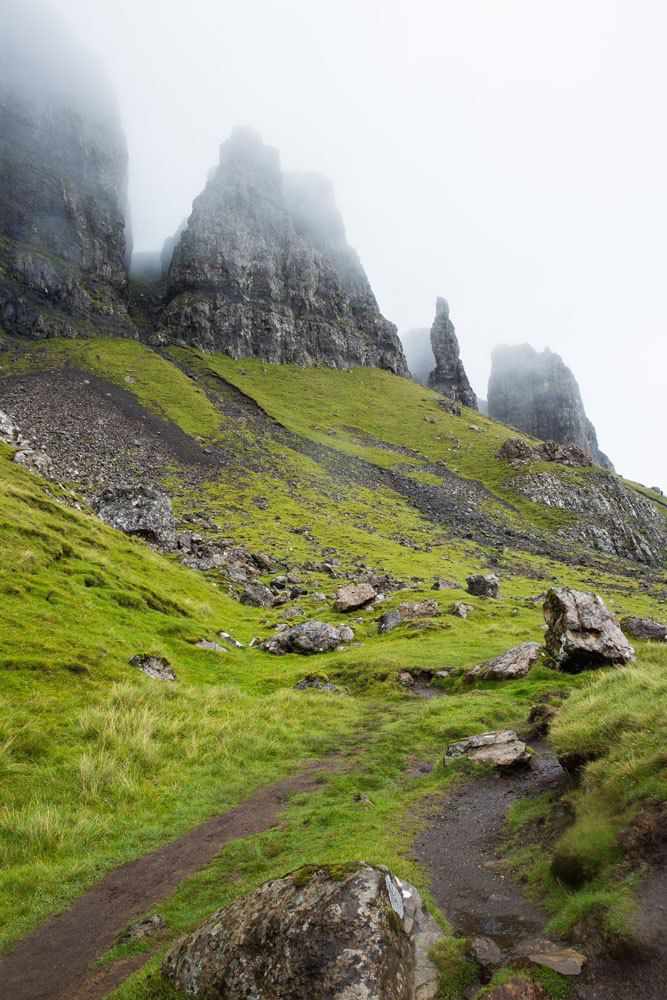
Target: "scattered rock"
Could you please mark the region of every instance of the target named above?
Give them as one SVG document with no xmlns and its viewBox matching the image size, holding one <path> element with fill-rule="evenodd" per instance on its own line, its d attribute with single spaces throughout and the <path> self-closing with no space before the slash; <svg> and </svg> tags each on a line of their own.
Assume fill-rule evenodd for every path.
<svg viewBox="0 0 667 1000">
<path fill-rule="evenodd" d="M 241 603 L 248 606 L 257 607 L 270 607 L 274 605 L 275 601 L 274 595 L 270 589 L 261 583 L 253 582 L 244 587 L 240 599 Z"/>
<path fill-rule="evenodd" d="M 457 589 L 462 589 L 460 584 L 456 580 L 445 578 L 435 580 L 431 588 L 434 590 Z"/>
<path fill-rule="evenodd" d="M 471 957 L 487 977 L 504 964 L 504 959 L 502 951 L 494 941 L 487 937 L 480 936 L 471 938 L 468 942 L 468 950 Z"/>
<path fill-rule="evenodd" d="M 561 975 L 571 977 L 580 975 L 587 961 L 586 956 L 571 948 L 562 948 L 548 941 L 544 941 L 532 946 L 525 951 L 526 956 L 533 964 L 547 966 Z"/>
<path fill-rule="evenodd" d="M 224 630 L 220 630 L 217 634 L 219 638 L 223 640 L 227 645 L 232 646 L 236 648 L 244 648 L 244 644 L 237 640 Z"/>
<path fill-rule="evenodd" d="M 587 467 L 593 464 L 591 458 L 583 451 L 575 445 L 564 445 L 551 440 L 544 441 L 536 447 L 532 447 L 526 440 L 518 438 L 508 438 L 503 444 L 498 452 L 499 458 L 514 462 L 527 462 L 540 461 L 555 462 L 572 467 Z"/>
<path fill-rule="evenodd" d="M 140 670 L 152 678 L 157 680 L 173 682 L 175 679 L 174 671 L 168 661 L 164 658 L 149 654 L 135 654 L 129 661 L 130 665 Z"/>
<path fill-rule="evenodd" d="M 361 862 L 347 865 L 306 866 L 278 880 L 271 881 L 216 913 L 174 947 L 163 960 L 163 976 L 190 995 L 202 997 L 282 997 L 381 998 L 385 1000 L 434 1000 L 438 989 L 438 973 L 428 954 L 443 934 L 427 912 L 419 892 L 386 869 Z"/>
<path fill-rule="evenodd" d="M 43 450 L 31 448 L 21 433 L 15 421 L 4 411 L 0 411 L 0 440 L 17 449 L 14 455 L 14 461 L 31 472 L 49 479 L 53 478 L 53 464 L 50 458 Z"/>
<path fill-rule="evenodd" d="M 400 611 L 395 609 L 382 614 L 378 620 L 378 634 L 386 634 L 403 622 L 404 618 Z"/>
<path fill-rule="evenodd" d="M 542 646 L 535 642 L 527 642 L 514 647 L 502 654 L 473 668 L 464 676 L 463 680 L 468 683 L 478 680 L 504 680 L 520 678 L 526 676 L 539 658 Z"/>
<path fill-rule="evenodd" d="M 318 621 L 306 621 L 283 631 L 278 635 L 267 640 L 261 644 L 261 648 L 275 654 L 298 653 L 304 655 L 308 655 L 330 651 L 335 649 L 343 643 L 351 641 L 354 637 L 354 633 L 352 629 L 344 625 L 337 627 Z"/>
<path fill-rule="evenodd" d="M 110 526 L 129 535 L 141 537 L 147 541 L 162 547 L 173 547 L 176 539 L 176 525 L 171 502 L 166 494 L 151 486 L 135 485 L 133 486 L 110 487 L 101 491 L 94 500 L 94 508 L 99 517 Z"/>
<path fill-rule="evenodd" d="M 224 647 L 217 643 L 213 641 L 202 639 L 195 643 L 196 647 L 201 649 L 218 652 L 225 652 L 227 651 Z"/>
<path fill-rule="evenodd" d="M 524 743 L 520 741 L 516 733 L 511 731 L 494 731 L 467 738 L 448 745 L 445 758 L 447 763 L 464 756 L 473 761 L 494 766 L 503 769 L 529 765 L 531 759 Z"/>
<path fill-rule="evenodd" d="M 337 611 L 344 612 L 348 612 L 356 610 L 363 607 L 368 604 L 377 597 L 377 592 L 374 587 L 367 583 L 361 583 L 359 584 L 349 584 L 339 587 L 335 592 L 334 606 Z"/>
<path fill-rule="evenodd" d="M 362 793 L 356 793 L 353 798 L 356 803 L 362 804 L 368 807 L 374 807 L 374 804 L 371 799 Z"/>
<path fill-rule="evenodd" d="M 545 643 L 548 651 L 560 669 L 570 672 L 577 672 L 607 664 L 625 664 L 635 659 L 635 650 L 623 634 L 615 617 L 598 595 L 566 588 L 548 590 L 544 605 L 544 614 L 547 625 Z"/>
<path fill-rule="evenodd" d="M 286 574 L 281 574 L 276 576 L 270 580 L 270 587 L 274 589 L 282 590 L 286 588 L 288 584 L 288 578 Z"/>
<path fill-rule="evenodd" d="M 415 680 L 412 674 L 408 671 L 401 671 L 398 676 L 398 683 L 405 687 L 413 687 L 415 683 Z"/>
<path fill-rule="evenodd" d="M 499 597 L 499 581 L 495 574 L 471 574 L 466 580 L 468 592 L 473 595 L 494 598 Z"/>
<path fill-rule="evenodd" d="M 469 612 L 473 610 L 473 608 L 463 602 L 454 602 L 451 610 L 451 614 L 455 616 L 459 617 L 463 619 L 467 619 Z"/>
<path fill-rule="evenodd" d="M 425 600 L 413 602 L 403 602 L 399 604 L 397 609 L 404 619 L 411 620 L 438 615 L 440 614 L 440 609 L 438 603 L 433 599 L 425 599 Z"/>
<path fill-rule="evenodd" d="M 156 914 L 144 917 L 132 922 L 118 937 L 118 943 L 125 943 L 133 941 L 140 941 L 156 937 L 162 933 L 166 928 L 166 923 L 161 916 Z"/>
<path fill-rule="evenodd" d="M 312 673 L 307 675 L 295 684 L 294 688 L 301 691 L 306 690 L 311 690 L 324 691 L 330 693 L 336 693 L 341 689 L 329 680 L 326 674 L 318 674 Z"/>
<path fill-rule="evenodd" d="M 491 990 L 481 994 L 480 1000 L 548 1000 L 549 996 L 547 992 L 542 986 L 519 977 L 515 977 L 503 985 L 495 987 Z"/>
<path fill-rule="evenodd" d="M 624 633 L 636 639 L 644 640 L 667 641 L 667 627 L 649 619 L 633 616 L 626 616 L 621 620 L 620 625 Z"/>
</svg>

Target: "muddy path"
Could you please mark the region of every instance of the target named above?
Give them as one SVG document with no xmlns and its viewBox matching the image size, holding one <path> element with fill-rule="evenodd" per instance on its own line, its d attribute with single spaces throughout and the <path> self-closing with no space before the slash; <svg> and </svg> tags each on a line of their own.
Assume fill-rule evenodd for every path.
<svg viewBox="0 0 667 1000">
<path fill-rule="evenodd" d="M 415 854 L 430 875 L 432 895 L 450 922 L 457 937 L 489 937 L 501 949 L 505 962 L 510 961 L 532 943 L 545 939 L 545 928 L 549 918 L 545 911 L 527 897 L 521 885 L 504 866 L 502 859 L 505 820 L 510 806 L 521 799 L 568 788 L 570 780 L 545 742 L 531 743 L 535 755 L 531 768 L 506 774 L 495 773 L 465 781 L 446 795 L 439 805 L 429 813 L 428 825 L 415 844 Z M 667 965 L 664 961 L 665 951 L 659 948 L 640 958 L 611 958 L 597 940 L 577 946 L 588 956 L 588 962 L 581 977 L 577 981 L 577 996 L 583 1000 L 663 1000 L 667 995 Z M 660 896 L 659 887 L 665 888 L 665 877 L 652 872 L 639 898 L 644 921 L 664 920 L 666 899 Z"/>
<path fill-rule="evenodd" d="M 0 966 L 0 997 L 4 1000 L 79 1000 L 95 1000 L 104 996 L 147 960 L 148 954 L 133 957 L 89 973 L 90 966 L 116 943 L 117 936 L 130 921 L 140 916 L 175 890 L 179 883 L 209 863 L 230 841 L 251 836 L 276 826 L 292 794 L 317 791 L 324 774 L 345 766 L 343 758 L 333 757 L 325 760 L 308 762 L 296 773 L 254 793 L 238 806 L 209 820 L 170 843 L 136 860 L 121 865 L 89 890 L 70 908 L 52 918 L 27 936 Z"/>
</svg>

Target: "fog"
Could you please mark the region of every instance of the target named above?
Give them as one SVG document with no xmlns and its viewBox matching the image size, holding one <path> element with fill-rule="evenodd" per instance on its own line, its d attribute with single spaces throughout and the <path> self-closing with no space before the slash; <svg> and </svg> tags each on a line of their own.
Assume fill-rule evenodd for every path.
<svg viewBox="0 0 667 1000">
<path fill-rule="evenodd" d="M 285 168 L 322 171 L 333 180 L 350 241 L 358 249 L 384 314 L 403 330 L 431 325 L 437 294 L 448 298 L 466 369 L 477 393 L 485 398 L 491 348 L 498 343 L 527 343 L 556 350 L 573 369 L 602 447 L 623 474 L 667 489 L 667 468 L 664 451 L 665 276 L 667 272 L 667 133 L 665 129 L 667 7 L 658 0 L 563 0 L 555 5 L 526 0 L 337 0 L 336 4 L 304 0 L 70 0 L 54 0 L 52 5 L 83 42 L 102 59 L 118 95 L 130 156 L 130 196 L 135 249 L 157 249 L 187 213 L 233 124 L 251 125 L 280 150 Z"/>
</svg>

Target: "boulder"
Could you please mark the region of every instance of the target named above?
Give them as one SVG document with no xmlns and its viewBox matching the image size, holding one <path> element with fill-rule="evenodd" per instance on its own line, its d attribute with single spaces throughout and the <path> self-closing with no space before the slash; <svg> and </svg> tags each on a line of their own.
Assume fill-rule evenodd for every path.
<svg viewBox="0 0 667 1000">
<path fill-rule="evenodd" d="M 265 1000 L 302 1000 L 319 997 L 335 1000 L 433 1000 L 438 992 L 438 975 L 428 953 L 443 935 L 425 907 L 419 892 L 384 868 L 362 862 L 343 865 L 306 866 L 282 878 L 265 883 L 257 890 L 215 913 L 196 930 L 184 938 L 167 954 L 162 967 L 163 974 L 175 987 L 194 997 L 261 998 Z"/>
<path fill-rule="evenodd" d="M 270 589 L 261 583 L 254 582 L 245 586 L 242 592 L 240 599 L 241 603 L 247 606 L 258 607 L 271 607 L 275 602 L 274 595 Z"/>
<path fill-rule="evenodd" d="M 620 623 L 622 629 L 625 634 L 633 638 L 643 640 L 667 641 L 667 627 L 649 619 L 633 616 L 625 616 Z"/>
<path fill-rule="evenodd" d="M 425 599 L 425 600 L 413 602 L 403 602 L 399 604 L 397 609 L 404 619 L 409 620 L 413 620 L 424 617 L 428 617 L 440 614 L 440 609 L 438 603 L 433 599 Z"/>
<path fill-rule="evenodd" d="M 607 664 L 623 665 L 635 659 L 635 651 L 622 632 L 617 620 L 598 595 L 566 588 L 549 589 L 544 604 L 544 614 L 547 625 L 545 636 L 547 650 L 559 668 L 568 672 L 577 672 Z"/>
<path fill-rule="evenodd" d="M 143 654 L 135 654 L 129 661 L 130 665 L 140 670 L 152 678 L 158 680 L 172 682 L 175 680 L 175 674 L 170 664 L 165 658 L 145 653 Z"/>
<path fill-rule="evenodd" d="M 482 936 L 476 936 L 468 940 L 468 951 L 473 961 L 477 964 L 488 979 L 491 973 L 504 964 L 504 959 L 502 951 L 499 947 L 492 939 Z"/>
<path fill-rule="evenodd" d="M 520 951 L 534 964 L 545 966 L 564 976 L 571 977 L 580 975 L 587 961 L 586 956 L 569 947 L 561 947 L 547 940 L 532 943 Z"/>
<path fill-rule="evenodd" d="M 433 590 L 457 589 L 461 589 L 461 585 L 455 580 L 447 578 L 442 578 L 440 579 L 436 579 L 431 588 Z"/>
<path fill-rule="evenodd" d="M 545 441 L 534 447 L 522 438 L 510 438 L 505 440 L 498 452 L 498 457 L 513 462 L 530 462 L 541 461 L 554 462 L 573 467 L 587 467 L 593 464 L 590 457 L 575 445 L 564 445 L 551 440 Z"/>
<path fill-rule="evenodd" d="M 340 690 L 337 685 L 330 681 L 325 674 L 308 674 L 294 685 L 294 689 L 301 691 L 308 690 L 324 691 L 330 693 L 335 693 Z"/>
<path fill-rule="evenodd" d="M 118 936 L 118 944 L 150 939 L 159 936 L 166 928 L 166 923 L 160 915 L 153 914 L 134 921 Z"/>
<path fill-rule="evenodd" d="M 399 610 L 396 609 L 383 613 L 378 620 L 378 634 L 385 634 L 403 622 L 404 618 Z"/>
<path fill-rule="evenodd" d="M 162 547 L 172 547 L 176 540 L 176 525 L 170 500 L 167 495 L 154 487 L 142 485 L 133 486 L 109 487 L 101 491 L 94 500 L 94 508 L 99 517 L 110 526 L 129 535 L 141 537 L 147 541 Z"/>
<path fill-rule="evenodd" d="M 514 977 L 503 985 L 497 986 L 480 995 L 480 1000 L 548 1000 L 550 994 L 541 985 L 519 977 Z"/>
<path fill-rule="evenodd" d="M 499 581 L 495 574 L 473 574 L 468 576 L 466 582 L 468 591 L 471 595 L 495 598 L 499 597 Z"/>
<path fill-rule="evenodd" d="M 473 668 L 464 677 L 464 682 L 472 682 L 476 680 L 503 680 L 520 678 L 526 676 L 540 656 L 541 646 L 535 642 L 527 642 L 514 647 L 502 654 Z"/>
<path fill-rule="evenodd" d="M 467 605 L 463 602 L 454 602 L 451 610 L 451 614 L 455 616 L 459 617 L 463 619 L 467 619 L 469 612 L 473 610 L 471 606 Z"/>
<path fill-rule="evenodd" d="M 351 641 L 354 637 L 354 631 L 347 626 L 334 627 L 323 622 L 310 620 L 286 629 L 280 633 L 261 644 L 261 648 L 278 655 L 293 653 L 308 655 L 330 651 L 335 649 L 343 643 Z"/>
<path fill-rule="evenodd" d="M 506 769 L 529 765 L 531 759 L 525 745 L 513 731 L 495 731 L 474 736 L 449 744 L 446 751 L 445 762 L 450 762 L 465 756 L 469 760 L 479 763 L 488 764 L 501 769 Z"/>
<path fill-rule="evenodd" d="M 368 604 L 377 596 L 377 592 L 374 587 L 367 583 L 354 584 L 352 583 L 339 587 L 335 592 L 334 606 L 337 611 L 344 612 L 349 612 L 363 607 Z"/>
<path fill-rule="evenodd" d="M 401 671 L 398 675 L 398 683 L 405 687 L 413 687 L 415 683 L 414 677 L 412 673 L 408 671 Z"/>
</svg>

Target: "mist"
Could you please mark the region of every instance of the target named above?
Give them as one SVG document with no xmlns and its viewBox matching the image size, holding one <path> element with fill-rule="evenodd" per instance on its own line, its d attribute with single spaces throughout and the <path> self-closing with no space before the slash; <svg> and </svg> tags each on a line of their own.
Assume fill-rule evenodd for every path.
<svg viewBox="0 0 667 1000">
<path fill-rule="evenodd" d="M 104 65 L 117 96 L 130 154 L 129 192 L 135 250 L 157 250 L 190 210 L 223 141 L 236 123 L 252 126 L 280 151 L 284 168 L 321 171 L 333 181 L 349 239 L 359 253 L 383 312 L 402 332 L 431 325 L 438 294 L 448 299 L 467 371 L 476 393 L 485 399 L 491 349 L 498 343 L 527 343 L 559 352 L 574 372 L 602 447 L 624 476 L 667 488 L 659 411 L 666 359 L 664 310 L 667 138 L 663 123 L 667 81 L 664 48 L 667 11 L 661 3 L 594 0 L 547 5 L 521 0 L 472 0 L 319 4 L 298 0 L 275 4 L 267 0 L 192 0 L 187 6 L 173 0 L 52 0 L 67 26 Z"/>
</svg>

